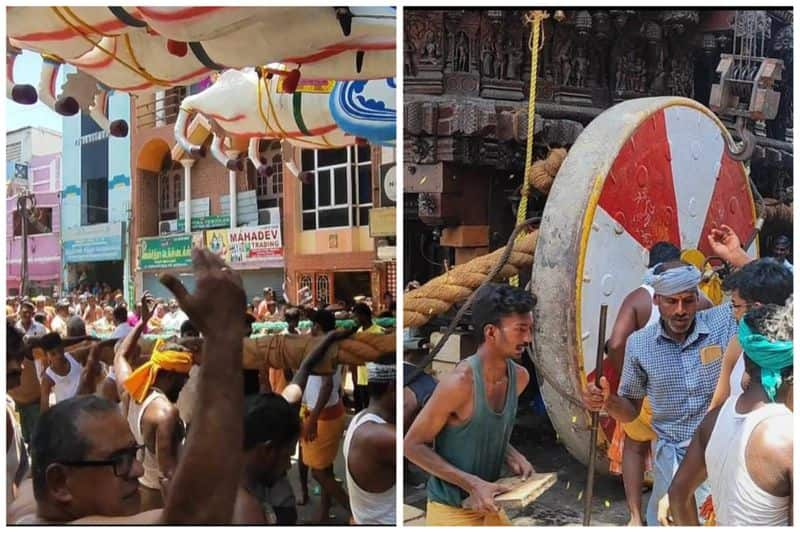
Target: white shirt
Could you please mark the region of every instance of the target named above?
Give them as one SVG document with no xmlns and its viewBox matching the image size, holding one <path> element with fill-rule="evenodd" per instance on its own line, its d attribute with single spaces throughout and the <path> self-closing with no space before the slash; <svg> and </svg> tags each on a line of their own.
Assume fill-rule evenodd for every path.
<svg viewBox="0 0 800 533">
<path fill-rule="evenodd" d="M 33 320 L 30 327 L 26 330 L 23 325 L 21 321 L 17 321 L 15 325 L 17 328 L 25 332 L 25 337 L 40 337 L 46 335 L 48 332 L 44 325 L 43 325 Z"/>
<path fill-rule="evenodd" d="M 310 410 L 316 406 L 320 393 L 324 376 L 314 375 L 309 375 L 307 383 L 303 395 L 302 403 L 306 405 Z M 329 407 L 335 405 L 339 402 L 341 385 L 341 368 L 338 364 L 333 374 L 333 388 L 328 401 L 324 407 Z"/>
<path fill-rule="evenodd" d="M 788 425 L 793 423 L 792 414 L 784 404 L 771 403 L 750 412 L 742 414 L 737 412 L 735 406 L 739 396 L 731 395 L 721 408 L 708 442 L 705 452 L 708 480 L 714 499 L 714 508 L 717 519 L 717 525 L 724 526 L 748 525 L 753 526 L 787 526 L 789 514 L 789 497 L 775 497 L 758 486 L 752 478 L 747 465 L 746 454 L 747 446 L 753 431 L 761 422 L 774 417 L 783 417 Z"/>
<path fill-rule="evenodd" d="M 126 337 L 130 332 L 134 328 L 127 323 L 128 322 L 123 322 L 116 327 L 109 338 L 117 339 L 121 339 Z"/>
<path fill-rule="evenodd" d="M 793 274 L 793 265 L 786 259 L 784 259 L 783 264 L 786 268 L 788 268 Z"/>
<path fill-rule="evenodd" d="M 67 327 L 65 319 L 60 316 L 61 315 L 56 314 L 53 318 L 51 322 L 51 331 L 58 333 L 62 337 L 67 337 Z"/>
<path fill-rule="evenodd" d="M 49 366 L 44 373 L 54 382 L 53 391 L 55 398 L 55 404 L 76 396 L 80 382 L 82 367 L 80 363 L 72 357 L 71 353 L 65 352 L 64 355 L 69 365 L 69 370 L 67 376 L 62 376 L 58 374 Z"/>
<path fill-rule="evenodd" d="M 349 450 L 352 438 L 360 425 L 367 422 L 386 423 L 382 418 L 375 414 L 362 411 L 355 416 L 351 422 L 345 435 L 343 445 L 343 455 L 345 464 L 346 480 L 352 514 L 356 524 L 396 524 L 396 484 L 385 491 L 380 493 L 369 492 L 361 488 L 351 476 L 348 465 Z"/>
<path fill-rule="evenodd" d="M 188 316 L 179 308 L 176 312 L 172 313 L 167 313 L 162 320 L 162 324 L 164 329 L 179 330 L 184 321 L 188 320 Z"/>
</svg>

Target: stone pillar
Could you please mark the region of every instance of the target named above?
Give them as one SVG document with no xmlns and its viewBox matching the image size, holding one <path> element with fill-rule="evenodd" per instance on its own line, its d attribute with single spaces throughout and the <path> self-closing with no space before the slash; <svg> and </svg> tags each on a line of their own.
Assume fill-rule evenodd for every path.
<svg viewBox="0 0 800 533">
<path fill-rule="evenodd" d="M 185 232 L 191 234 L 192 231 L 191 226 L 191 168 L 196 160 L 188 158 L 186 159 L 181 159 L 180 162 L 183 167 L 184 171 L 184 210 Z"/>
<path fill-rule="evenodd" d="M 229 170 L 229 199 L 230 205 L 229 209 L 230 215 L 230 229 L 235 229 L 237 226 L 237 193 L 236 170 Z M 227 154 L 230 159 L 235 159 L 239 156 L 239 151 L 227 151 Z"/>
</svg>

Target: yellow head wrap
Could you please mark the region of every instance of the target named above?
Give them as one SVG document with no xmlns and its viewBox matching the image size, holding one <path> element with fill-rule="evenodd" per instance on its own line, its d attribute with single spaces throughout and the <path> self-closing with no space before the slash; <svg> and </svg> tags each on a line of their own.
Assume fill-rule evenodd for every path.
<svg viewBox="0 0 800 533">
<path fill-rule="evenodd" d="M 193 364 L 191 352 L 161 350 L 165 343 L 162 339 L 158 339 L 155 345 L 149 361 L 135 370 L 123 383 L 125 388 L 137 403 L 143 402 L 156 379 L 159 370 L 166 370 L 188 374 Z"/>
</svg>

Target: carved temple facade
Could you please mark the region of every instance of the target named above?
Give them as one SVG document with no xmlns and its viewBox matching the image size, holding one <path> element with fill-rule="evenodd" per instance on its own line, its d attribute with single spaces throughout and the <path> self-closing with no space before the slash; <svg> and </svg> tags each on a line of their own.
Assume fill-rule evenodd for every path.
<svg viewBox="0 0 800 533">
<path fill-rule="evenodd" d="M 406 8 L 404 12 L 404 162 L 406 235 L 426 234 L 405 244 L 406 279 L 426 279 L 447 264 L 458 263 L 502 245 L 513 227 L 526 154 L 528 104 L 531 70 L 530 27 L 524 9 L 461 9 L 443 10 Z M 690 97 L 708 106 L 720 54 L 733 52 L 735 10 L 593 10 L 552 10 L 543 22 L 535 88 L 534 160 L 544 158 L 549 147 L 570 147 L 586 125 L 602 111 L 626 99 L 672 95 Z M 792 182 L 792 10 L 764 11 L 767 56 L 783 59 L 780 108 L 776 119 L 756 124 L 757 146 L 750 164 L 754 180 L 763 195 L 782 200 Z M 545 199 L 533 197 L 529 203 L 529 217 L 542 208 Z"/>
</svg>

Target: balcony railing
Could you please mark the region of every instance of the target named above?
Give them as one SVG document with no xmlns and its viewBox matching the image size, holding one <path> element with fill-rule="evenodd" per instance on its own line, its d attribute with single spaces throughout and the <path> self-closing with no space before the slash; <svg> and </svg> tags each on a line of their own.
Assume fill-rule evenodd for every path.
<svg viewBox="0 0 800 533">
<path fill-rule="evenodd" d="M 135 107 L 135 114 L 137 129 L 144 129 L 164 126 L 175 123 L 179 110 L 181 102 L 186 95 L 186 89 L 180 86 L 179 88 L 171 89 L 163 93 L 158 93 L 143 103 Z"/>
</svg>

